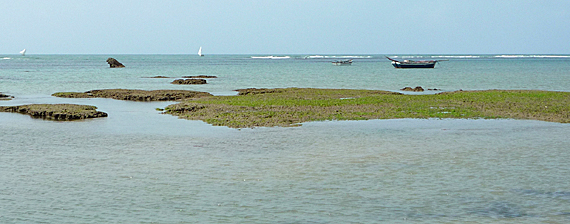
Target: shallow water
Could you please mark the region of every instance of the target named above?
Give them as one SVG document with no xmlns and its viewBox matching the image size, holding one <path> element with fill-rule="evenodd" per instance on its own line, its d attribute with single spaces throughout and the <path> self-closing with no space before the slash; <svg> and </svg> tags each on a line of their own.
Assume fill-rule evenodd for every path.
<svg viewBox="0 0 570 224">
<path fill-rule="evenodd" d="M 167 222 L 252 223 L 285 222 L 322 223 L 341 222 L 367 223 L 381 221 L 411 220 L 436 223 L 460 221 L 533 223 L 547 221 L 570 222 L 570 191 L 567 177 L 570 173 L 567 148 L 570 129 L 569 125 L 532 121 L 500 120 L 391 120 L 324 122 L 307 123 L 297 128 L 262 128 L 241 130 L 209 126 L 197 121 L 187 121 L 149 112 L 136 114 L 133 119 L 144 118 L 155 125 L 140 124 L 129 126 L 124 122 L 116 122 L 111 118 L 80 122 L 58 122 L 17 118 L 18 114 L 0 115 L 3 133 L 0 138 L 2 143 L 1 184 L 2 193 L 1 222 Z M 132 111 L 115 111 L 116 116 Z"/>
<path fill-rule="evenodd" d="M 199 121 L 182 120 L 159 112 L 154 108 L 163 108 L 174 102 L 130 102 L 107 99 L 60 99 L 48 95 L 61 89 L 83 91 L 109 86 L 113 88 L 160 87 L 211 89 L 219 93 L 231 94 L 231 89 L 245 84 L 241 77 L 257 81 L 257 86 L 272 83 L 271 79 L 257 80 L 248 72 L 259 74 L 273 66 L 286 66 L 280 63 L 310 63 L 269 61 L 257 64 L 259 69 L 240 67 L 241 59 L 237 63 L 223 61 L 235 67 L 234 73 L 219 78 L 204 87 L 172 86 L 159 79 L 146 79 L 140 77 L 166 74 L 127 70 L 100 70 L 110 76 L 121 77 L 117 80 L 108 77 L 90 78 L 86 75 L 75 78 L 75 84 L 56 80 L 67 72 L 49 65 L 39 70 L 43 77 L 22 72 L 25 77 L 2 75 L 1 91 L 17 97 L 11 101 L 0 101 L 0 105 L 16 105 L 32 103 L 71 103 L 95 105 L 102 111 L 109 113 L 109 117 L 75 122 L 61 122 L 36 119 L 20 114 L 0 113 L 0 223 L 237 223 L 358 223 L 393 222 L 450 223 L 463 222 L 486 223 L 570 223 L 569 142 L 570 126 L 566 124 L 521 120 L 499 120 L 407 119 L 360 121 L 313 122 L 290 128 L 231 129 L 224 127 L 214 127 Z M 562 79 L 563 72 L 552 78 L 542 78 L 539 83 L 515 80 L 512 85 L 557 88 L 550 80 Z M 275 76 L 279 87 L 294 86 L 302 81 Z M 461 80 L 429 80 L 451 89 L 460 86 Z M 421 74 L 428 76 L 433 72 L 447 71 L 455 62 L 447 64 Z M 413 76 L 421 71 L 385 70 L 405 76 Z M 337 81 L 323 82 L 323 86 L 343 88 L 340 77 Z M 386 81 L 386 86 L 402 86 L 398 81 Z M 24 79 L 32 88 L 20 88 L 21 83 Z M 191 76 L 200 72 L 186 68 Z M 120 62 L 131 66 L 131 59 Z M 510 76 L 523 76 L 526 72 L 521 72 Z M 132 60 L 142 64 L 142 58 Z M 406 78 L 389 76 L 394 80 Z M 355 65 L 344 70 L 359 68 Z M 495 85 L 488 83 L 473 86 Z"/>
</svg>

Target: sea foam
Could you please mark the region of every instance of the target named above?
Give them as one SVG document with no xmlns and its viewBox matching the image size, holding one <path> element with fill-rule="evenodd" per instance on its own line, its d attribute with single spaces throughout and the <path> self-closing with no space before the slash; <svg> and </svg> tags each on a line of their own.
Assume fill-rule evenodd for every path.
<svg viewBox="0 0 570 224">
<path fill-rule="evenodd" d="M 497 55 L 493 57 L 500 58 L 570 58 L 570 55 Z"/>
<path fill-rule="evenodd" d="M 292 57 L 288 56 L 251 56 L 252 59 L 289 59 Z"/>
<path fill-rule="evenodd" d="M 309 55 L 311 56 L 306 56 L 303 58 L 308 59 L 319 59 L 336 58 L 372 58 L 372 56 L 368 56 L 350 55 Z"/>
</svg>

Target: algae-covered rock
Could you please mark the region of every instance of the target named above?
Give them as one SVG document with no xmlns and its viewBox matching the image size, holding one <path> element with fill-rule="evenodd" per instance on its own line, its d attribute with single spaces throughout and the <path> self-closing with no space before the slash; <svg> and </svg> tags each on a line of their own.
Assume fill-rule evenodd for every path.
<svg viewBox="0 0 570 224">
<path fill-rule="evenodd" d="M 30 104 L 32 105 L 10 106 L 0 106 L 0 112 L 13 112 L 18 113 L 27 114 L 35 118 L 40 118 L 54 120 L 74 120 L 91 118 L 106 117 L 109 115 L 104 112 L 96 111 L 97 107 L 93 106 L 86 105 L 66 104 Z"/>
<path fill-rule="evenodd" d="M 424 90 L 421 86 L 418 86 L 414 88 L 409 87 L 405 87 L 400 90 L 404 91 L 420 92 L 421 92 L 425 91 Z"/>
<path fill-rule="evenodd" d="M 208 96 L 212 96 L 212 94 L 206 92 L 202 92 L 186 90 L 140 90 L 118 89 L 108 89 L 104 90 L 93 90 L 82 93 L 80 92 L 60 92 L 52 94 L 52 96 L 67 98 L 110 98 L 119 100 L 140 101 L 174 101 L 192 98 L 196 98 Z"/>
<path fill-rule="evenodd" d="M 276 89 L 258 88 L 249 88 L 245 89 L 240 89 L 234 90 L 238 92 L 238 95 L 252 95 L 259 94 L 274 93 L 278 93 L 284 91 L 284 89 Z"/>
<path fill-rule="evenodd" d="M 423 119 L 427 118 L 486 119 L 506 118 L 515 119 L 527 119 L 566 123 L 570 123 L 570 93 L 566 92 L 511 90 L 463 91 L 438 94 L 406 94 L 373 90 L 304 89 L 300 88 L 272 89 L 250 89 L 236 90 L 241 93 L 236 96 L 215 96 L 204 99 L 197 99 L 168 106 L 165 112 L 185 119 L 201 120 L 213 125 L 217 125 L 238 128 L 284 126 L 294 126 L 304 122 L 330 120 L 400 119 L 405 118 Z"/>
<path fill-rule="evenodd" d="M 203 84 L 207 84 L 207 81 L 204 79 L 177 79 L 171 82 L 172 84 L 187 85 Z"/>
</svg>

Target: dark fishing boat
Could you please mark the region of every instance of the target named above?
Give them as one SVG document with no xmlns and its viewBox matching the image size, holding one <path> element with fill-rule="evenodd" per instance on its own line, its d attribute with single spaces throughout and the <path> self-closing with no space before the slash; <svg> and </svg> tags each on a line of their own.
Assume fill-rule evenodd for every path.
<svg viewBox="0 0 570 224">
<path fill-rule="evenodd" d="M 436 63 L 438 62 L 437 60 L 423 61 L 418 61 L 406 60 L 400 61 L 387 57 L 385 58 L 390 59 L 388 60 L 392 61 L 392 65 L 396 68 L 434 68 Z"/>
</svg>

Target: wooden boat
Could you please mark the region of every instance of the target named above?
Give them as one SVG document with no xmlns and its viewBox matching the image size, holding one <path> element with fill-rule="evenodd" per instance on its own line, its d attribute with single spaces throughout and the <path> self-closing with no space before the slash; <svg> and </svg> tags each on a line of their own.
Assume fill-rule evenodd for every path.
<svg viewBox="0 0 570 224">
<path fill-rule="evenodd" d="M 396 68 L 434 68 L 436 63 L 438 62 L 437 60 L 423 61 L 416 61 L 408 60 L 400 61 L 387 57 L 385 58 L 390 59 L 388 60 L 392 61 L 392 65 Z"/>
<path fill-rule="evenodd" d="M 352 63 L 352 59 L 348 60 L 336 61 L 331 62 L 335 65 L 351 65 Z"/>
</svg>

